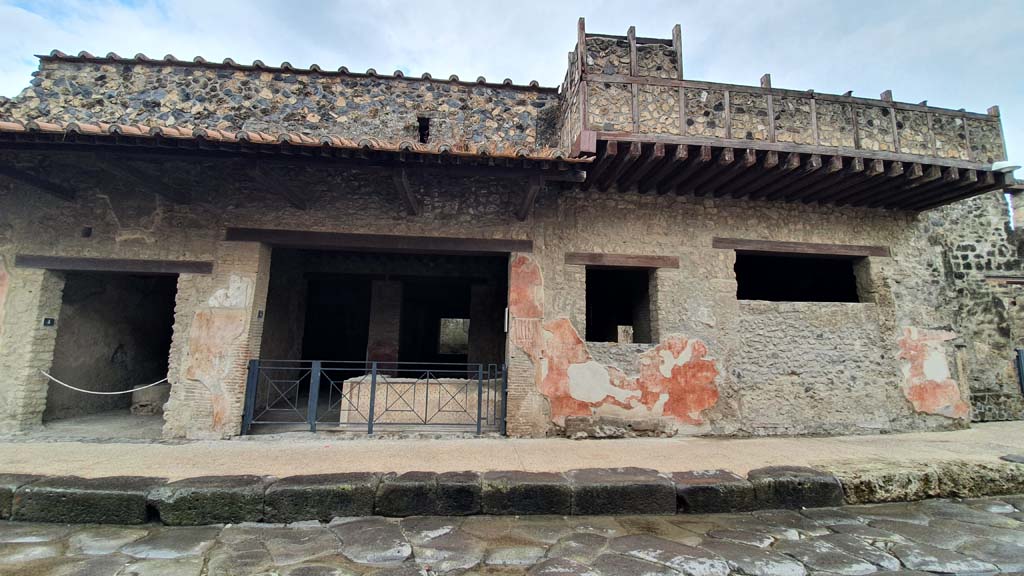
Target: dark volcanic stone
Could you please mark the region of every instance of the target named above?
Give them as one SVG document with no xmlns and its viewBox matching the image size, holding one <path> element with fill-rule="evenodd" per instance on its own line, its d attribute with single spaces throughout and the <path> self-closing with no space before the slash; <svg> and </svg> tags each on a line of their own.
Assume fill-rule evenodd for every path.
<svg viewBox="0 0 1024 576">
<path fill-rule="evenodd" d="M 811 468 L 795 466 L 773 466 L 750 471 L 748 478 L 754 488 L 758 506 L 762 508 L 787 508 L 791 509 L 840 506 L 845 503 L 841 484 L 834 476 Z"/>
<path fill-rule="evenodd" d="M 756 509 L 754 489 L 749 481 L 731 472 L 724 470 L 676 472 L 671 475 L 675 486 L 679 512 L 698 513 L 740 512 Z"/>
<path fill-rule="evenodd" d="M 566 515 L 571 513 L 572 492 L 568 480 L 561 474 L 545 472 L 498 471 L 485 473 L 483 477 L 482 494 L 482 509 L 485 514 L 506 515 L 526 515 L 539 514 Z"/>
<path fill-rule="evenodd" d="M 464 515 L 477 514 L 481 512 L 482 482 L 481 474 L 474 472 L 446 472 L 437 476 L 437 497 L 438 505 L 436 513 L 442 515 Z"/>
<path fill-rule="evenodd" d="M 147 521 L 147 495 L 152 488 L 163 483 L 163 479 L 140 477 L 112 477 L 88 479 L 70 476 L 48 478 L 20 487 L 15 491 L 12 508 L 12 519 L 16 521 L 38 522 L 121 524 L 140 524 Z"/>
<path fill-rule="evenodd" d="M 375 496 L 380 478 L 377 474 L 365 473 L 341 473 L 337 474 L 311 475 L 287 477 L 273 483 L 267 488 L 264 499 L 265 519 L 269 522 L 290 522 L 315 519 L 326 522 L 334 517 L 357 516 L 368 516 L 373 514 Z"/>
<path fill-rule="evenodd" d="M 999 457 L 1003 460 L 1014 463 L 1019 463 L 1024 464 L 1024 454 L 1020 455 L 1014 454 L 1010 454 Z"/>
<path fill-rule="evenodd" d="M 44 477 L 39 476 L 22 474 L 0 474 L 0 520 L 10 519 L 14 493 L 17 489 L 38 480 Z"/>
<path fill-rule="evenodd" d="M 263 501 L 266 482 L 262 477 L 249 475 L 234 476 L 214 476 L 190 478 L 169 483 L 151 492 L 149 501 L 159 512 L 161 520 L 167 525 L 198 525 L 260 521 L 263 516 Z"/>
<path fill-rule="evenodd" d="M 638 468 L 617 468 L 613 469 L 583 469 L 570 471 L 567 475 L 573 491 L 572 513 L 576 515 L 634 514 L 675 514 L 677 510 L 675 485 L 671 481 L 654 470 Z"/>
<path fill-rule="evenodd" d="M 382 477 L 377 490 L 375 505 L 375 513 L 384 516 L 394 516 L 398 517 L 435 514 L 438 507 L 437 473 L 412 471 L 397 475 L 392 473 Z"/>
</svg>

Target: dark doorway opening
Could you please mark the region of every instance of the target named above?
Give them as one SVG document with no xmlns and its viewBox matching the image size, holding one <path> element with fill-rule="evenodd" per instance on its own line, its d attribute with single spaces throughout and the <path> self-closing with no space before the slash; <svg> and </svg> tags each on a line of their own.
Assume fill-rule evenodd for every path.
<svg viewBox="0 0 1024 576">
<path fill-rule="evenodd" d="M 862 258 L 745 253 L 737 252 L 735 268 L 737 284 L 737 298 L 743 300 L 787 301 L 794 302 L 859 302 L 855 267 Z"/>
<path fill-rule="evenodd" d="M 178 276 L 151 276 L 93 272 L 70 272 L 66 275 L 51 372 L 54 377 L 72 386 L 97 392 L 123 392 L 164 379 L 167 375 Z M 164 384 L 132 394 L 94 395 L 77 392 L 49 382 L 43 423 L 54 425 L 59 422 L 72 434 L 91 435 L 86 429 L 93 427 L 98 434 L 111 437 L 160 436 L 163 406 L 169 393 L 169 384 Z"/>
<path fill-rule="evenodd" d="M 592 342 L 618 342 L 624 340 L 639 343 L 648 343 L 652 342 L 650 299 L 650 287 L 652 270 L 644 268 L 622 269 L 588 267 L 586 271 L 586 340 Z M 631 329 L 632 335 L 627 335 Z"/>
<path fill-rule="evenodd" d="M 362 360 L 366 353 L 370 313 L 371 289 L 371 277 L 345 274 L 311 274 L 308 278 L 308 287 L 305 316 L 305 327 L 302 339 L 302 358 L 325 360 Z"/>
</svg>

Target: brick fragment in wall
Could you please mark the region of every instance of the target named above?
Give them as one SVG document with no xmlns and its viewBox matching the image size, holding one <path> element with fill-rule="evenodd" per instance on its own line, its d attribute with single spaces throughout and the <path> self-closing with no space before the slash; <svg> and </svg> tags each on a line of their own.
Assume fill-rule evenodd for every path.
<svg viewBox="0 0 1024 576">
<path fill-rule="evenodd" d="M 622 75 L 630 75 L 630 64 L 629 43 L 623 39 L 608 38 L 591 36 L 586 38 L 586 73 L 591 74 Z"/>
<path fill-rule="evenodd" d="M 681 134 L 678 89 L 674 87 L 647 85 L 639 85 L 638 90 L 638 100 L 639 132 L 647 134 L 666 134 L 677 135 Z"/>
<path fill-rule="evenodd" d="M 686 114 L 686 135 L 726 137 L 725 124 L 725 113 L 724 90 L 711 90 L 695 88 L 685 88 Z"/>
<path fill-rule="evenodd" d="M 819 142 L 823 146 L 854 147 L 853 106 L 846 103 L 818 100 L 816 104 L 817 122 Z M 813 144 L 813 138 L 808 141 L 795 141 L 801 143 Z"/>
<path fill-rule="evenodd" d="M 670 45 L 658 43 L 650 44 L 637 44 L 638 75 L 643 76 L 663 78 L 678 78 L 678 60 L 675 48 Z"/>
<path fill-rule="evenodd" d="M 418 138 L 418 116 L 432 117 L 431 143 L 446 143 L 455 147 L 486 144 L 500 151 L 557 146 L 557 123 L 544 120 L 548 110 L 556 114 L 560 98 L 552 91 L 405 80 L 342 77 L 245 70 L 221 70 L 213 68 L 132 64 L 103 64 L 45 61 L 32 85 L 0 108 L 0 116 L 23 120 L 48 119 L 69 122 L 96 122 L 197 127 L 232 131 L 297 132 L 311 136 L 338 135 L 355 139 L 368 137 L 415 142 Z"/>
<path fill-rule="evenodd" d="M 760 94 L 732 91 L 730 94 L 732 139 L 768 140 L 769 121 L 767 96 Z"/>
<path fill-rule="evenodd" d="M 632 114 L 632 91 L 629 84 L 609 83 L 589 83 L 587 93 L 588 101 L 587 105 L 589 129 L 597 131 L 623 131 L 632 132 L 633 127 Z"/>
<path fill-rule="evenodd" d="M 901 153 L 927 155 L 932 155 L 932 136 L 928 126 L 928 116 L 925 112 L 906 110 L 896 110 L 897 128 L 900 144 Z"/>
<path fill-rule="evenodd" d="M 932 122 L 931 126 L 936 147 L 936 155 L 943 158 L 968 159 L 967 138 L 963 118 L 944 114 L 932 114 Z"/>
<path fill-rule="evenodd" d="M 895 145 L 893 135 L 892 110 L 886 107 L 872 106 L 860 106 L 857 114 L 860 142 L 860 148 L 865 150 L 882 151 L 895 151 Z"/>
<path fill-rule="evenodd" d="M 974 159 L 980 162 L 991 163 L 1007 159 L 1003 145 L 1001 133 L 998 121 L 982 120 L 972 118 L 967 121 L 970 145 Z"/>
</svg>

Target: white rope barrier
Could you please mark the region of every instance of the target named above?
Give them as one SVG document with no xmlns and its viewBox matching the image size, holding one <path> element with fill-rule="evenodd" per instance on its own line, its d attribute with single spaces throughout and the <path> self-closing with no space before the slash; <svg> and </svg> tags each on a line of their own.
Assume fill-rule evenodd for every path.
<svg viewBox="0 0 1024 576">
<path fill-rule="evenodd" d="M 75 391 L 88 394 L 99 395 L 114 395 L 131 393 L 152 387 L 167 381 L 167 377 L 151 384 L 145 386 L 124 391 L 107 392 L 93 391 L 81 389 L 65 383 L 59 380 L 42 370 L 39 370 L 42 374 L 52 381 L 60 385 Z"/>
</svg>

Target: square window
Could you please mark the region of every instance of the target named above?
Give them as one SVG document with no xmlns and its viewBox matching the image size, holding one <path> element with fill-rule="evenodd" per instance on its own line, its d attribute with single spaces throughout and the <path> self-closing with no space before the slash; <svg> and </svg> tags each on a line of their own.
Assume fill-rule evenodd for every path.
<svg viewBox="0 0 1024 576">
<path fill-rule="evenodd" d="M 646 268 L 613 268 L 587 267 L 586 272 L 586 340 L 592 342 L 652 343 L 650 286 L 653 270 Z"/>
<path fill-rule="evenodd" d="M 441 318 L 440 322 L 438 344 L 438 353 L 446 355 L 467 355 L 469 350 L 469 330 L 470 320 L 466 318 Z"/>
<path fill-rule="evenodd" d="M 860 302 L 857 285 L 856 268 L 865 258 L 834 256 L 817 256 L 763 253 L 749 253 L 737 252 L 735 267 L 738 299 L 789 302 Z"/>
</svg>

